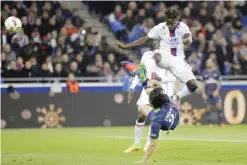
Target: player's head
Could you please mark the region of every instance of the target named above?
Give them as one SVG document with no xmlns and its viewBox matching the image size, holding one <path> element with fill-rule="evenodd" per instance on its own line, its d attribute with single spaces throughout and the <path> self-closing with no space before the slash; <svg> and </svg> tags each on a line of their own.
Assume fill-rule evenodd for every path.
<svg viewBox="0 0 247 165">
<path fill-rule="evenodd" d="M 154 88 L 149 94 L 149 101 L 151 105 L 152 105 L 154 109 L 161 108 L 165 102 L 165 95 L 166 95 L 164 91 L 161 87 L 157 87 L 159 88 Z"/>
<path fill-rule="evenodd" d="M 166 25 L 168 26 L 169 30 L 171 30 L 175 28 L 177 24 L 177 22 L 179 18 L 179 12 L 174 8 L 168 8 L 165 12 L 165 17 Z"/>
<path fill-rule="evenodd" d="M 210 57 L 206 62 L 206 66 L 209 70 L 210 69 L 214 67 L 214 63 L 212 59 Z"/>
</svg>

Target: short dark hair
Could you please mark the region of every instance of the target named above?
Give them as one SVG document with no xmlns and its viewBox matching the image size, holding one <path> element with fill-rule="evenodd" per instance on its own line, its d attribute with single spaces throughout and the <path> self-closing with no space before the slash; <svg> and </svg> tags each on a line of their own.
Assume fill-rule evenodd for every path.
<svg viewBox="0 0 247 165">
<path fill-rule="evenodd" d="M 167 8 L 165 12 L 165 19 L 178 19 L 179 17 L 179 12 L 174 8 Z"/>
<path fill-rule="evenodd" d="M 164 105 L 165 101 L 166 101 L 165 96 L 166 95 L 164 91 L 161 87 L 157 88 L 156 88 L 151 91 L 149 95 L 149 99 L 150 103 L 153 107 L 153 108 L 157 109 L 155 108 L 160 108 Z"/>
</svg>

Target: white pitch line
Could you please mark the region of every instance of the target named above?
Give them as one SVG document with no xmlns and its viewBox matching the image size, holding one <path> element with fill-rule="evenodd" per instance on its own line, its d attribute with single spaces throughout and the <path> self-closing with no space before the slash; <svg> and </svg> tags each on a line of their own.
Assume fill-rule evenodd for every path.
<svg viewBox="0 0 247 165">
<path fill-rule="evenodd" d="M 195 141 L 212 142 L 221 142 L 238 143 L 247 143 L 247 140 L 235 140 L 225 139 L 227 140 L 219 139 L 211 139 L 195 138 L 182 138 L 168 137 L 164 138 L 166 137 L 162 137 L 158 139 L 162 140 L 177 141 Z M 92 136 L 92 138 L 99 138 L 116 139 L 133 139 L 133 137 L 129 136 Z"/>
</svg>

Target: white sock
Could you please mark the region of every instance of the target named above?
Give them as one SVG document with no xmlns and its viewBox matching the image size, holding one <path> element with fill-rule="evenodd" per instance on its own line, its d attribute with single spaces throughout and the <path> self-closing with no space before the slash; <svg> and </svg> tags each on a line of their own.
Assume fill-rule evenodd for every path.
<svg viewBox="0 0 247 165">
<path fill-rule="evenodd" d="M 180 97 L 178 98 L 181 99 L 185 97 L 186 96 L 190 95 L 192 92 L 191 93 L 186 85 L 182 90 L 177 93 L 176 95 Z"/>
<path fill-rule="evenodd" d="M 145 147 L 149 146 L 150 142 L 150 138 L 151 130 L 151 124 L 149 127 L 149 131 L 146 143 L 145 142 Z"/>
<path fill-rule="evenodd" d="M 142 135 L 143 129 L 145 125 L 145 121 L 142 123 L 138 123 L 138 121 L 136 121 L 135 130 L 135 139 L 134 144 L 136 145 L 140 145 L 140 141 L 142 137 Z"/>
</svg>

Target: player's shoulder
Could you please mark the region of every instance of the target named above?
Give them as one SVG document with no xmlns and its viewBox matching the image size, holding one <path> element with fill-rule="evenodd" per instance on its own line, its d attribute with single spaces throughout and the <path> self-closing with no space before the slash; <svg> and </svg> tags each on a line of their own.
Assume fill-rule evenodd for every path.
<svg viewBox="0 0 247 165">
<path fill-rule="evenodd" d="M 188 27 L 188 25 L 182 22 L 179 22 L 179 26 L 184 27 Z"/>
<path fill-rule="evenodd" d="M 155 26 L 153 26 L 157 29 L 162 29 L 166 27 L 166 22 L 162 22 L 164 23 L 160 23 Z"/>
<path fill-rule="evenodd" d="M 216 73 L 220 75 L 221 74 L 219 68 L 215 68 L 214 71 Z"/>
</svg>

